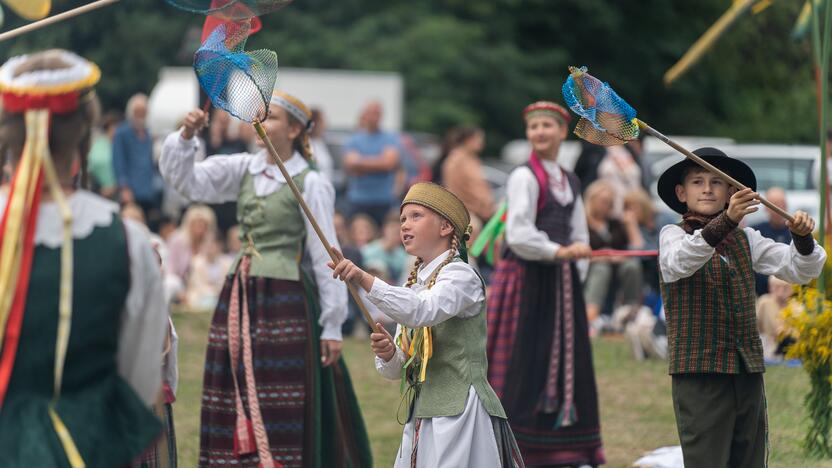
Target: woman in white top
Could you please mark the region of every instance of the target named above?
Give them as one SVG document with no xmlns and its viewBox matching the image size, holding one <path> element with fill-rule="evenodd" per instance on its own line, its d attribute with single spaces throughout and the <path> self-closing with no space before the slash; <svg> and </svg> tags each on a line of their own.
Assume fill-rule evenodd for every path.
<svg viewBox="0 0 832 468">
<path fill-rule="evenodd" d="M 340 466 L 368 466 L 371 462 L 364 426 L 341 355 L 341 326 L 347 314 L 347 288 L 331 278 L 325 264 L 329 257 L 276 166 L 272 164 L 265 149 L 255 154 L 217 155 L 195 164 L 198 143 L 193 134 L 206 123 L 204 112 L 195 109 L 186 117 L 183 129 L 166 137 L 159 165 L 164 178 L 182 195 L 194 202 L 217 203 L 237 200 L 240 237 L 243 247 L 232 266 L 216 308 L 209 337 L 204 377 L 199 466 Z M 298 98 L 275 90 L 263 127 L 332 245 L 337 245 L 333 224 L 335 190 L 329 182 L 310 166 L 311 158 L 308 141 L 310 111 Z M 309 259 L 315 283 L 301 270 L 301 257 Z"/>
</svg>

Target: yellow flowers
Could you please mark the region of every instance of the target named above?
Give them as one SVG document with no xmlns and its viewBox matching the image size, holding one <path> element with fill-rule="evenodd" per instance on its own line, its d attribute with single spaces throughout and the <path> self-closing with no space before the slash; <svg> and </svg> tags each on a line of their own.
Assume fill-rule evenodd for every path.
<svg viewBox="0 0 832 468">
<path fill-rule="evenodd" d="M 832 362 L 832 301 L 825 299 L 821 301 L 818 290 L 814 287 L 794 286 L 795 294 L 789 301 L 782 313 L 787 327 L 787 333 L 796 340 L 788 349 L 786 357 L 790 359 L 800 359 L 808 372 L 830 366 Z"/>
</svg>

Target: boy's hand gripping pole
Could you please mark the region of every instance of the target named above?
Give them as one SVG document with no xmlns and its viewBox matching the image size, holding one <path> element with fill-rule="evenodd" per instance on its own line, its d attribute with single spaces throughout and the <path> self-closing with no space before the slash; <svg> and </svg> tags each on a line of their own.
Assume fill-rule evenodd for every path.
<svg viewBox="0 0 832 468">
<path fill-rule="evenodd" d="M 657 138 L 673 148 L 709 171 L 722 177 L 732 185 L 740 190 L 746 189 L 746 186 L 698 156 L 677 143 L 639 119 L 636 119 L 639 129 Z M 768 208 L 790 222 L 794 222 L 793 216 L 784 210 L 765 199 L 760 197 L 761 203 Z"/>
</svg>

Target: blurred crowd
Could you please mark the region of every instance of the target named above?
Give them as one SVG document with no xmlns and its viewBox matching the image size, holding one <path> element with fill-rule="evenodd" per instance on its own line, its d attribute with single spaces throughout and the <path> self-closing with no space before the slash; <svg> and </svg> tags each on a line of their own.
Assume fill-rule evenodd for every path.
<svg viewBox="0 0 832 468">
<path fill-rule="evenodd" d="M 438 159 L 429 163 L 410 136 L 386 131 L 380 126 L 384 109 L 379 102 L 368 102 L 358 118 L 355 130 L 340 147 L 327 143 L 325 115 L 314 108 L 310 142 L 318 170 L 334 183 L 337 192 L 335 225 L 339 242 L 346 257 L 389 283 L 402 284 L 412 264 L 399 239 L 399 204 L 402 196 L 414 182 L 432 180 L 445 186 L 461 199 L 472 215 L 473 241 L 482 225 L 497 213 L 500 203 L 484 174 L 482 159 L 486 136 L 483 130 L 472 126 L 454 127 L 445 134 Z M 140 93 L 130 98 L 123 113 L 116 111 L 104 113 L 86 161 L 92 190 L 122 205 L 122 216 L 143 222 L 167 251 L 166 290 L 170 300 L 185 310 L 213 311 L 233 258 L 241 249 L 234 202 L 211 206 L 192 204 L 164 184 L 157 169 L 160 141 L 153 139 L 147 128 L 148 98 Z M 637 139 L 624 146 L 600 147 L 585 143 L 574 169 L 581 182 L 591 249 L 657 250 L 660 229 L 678 218 L 658 209 L 649 193 L 642 160 L 642 142 Z M 583 292 L 593 335 L 609 332 L 625 333 L 633 343 L 633 353 L 639 359 L 650 357 L 663 358 L 666 344 L 656 257 L 613 256 L 591 261 Z M 759 326 L 768 359 L 783 352 L 783 327 L 780 312 L 791 292 L 790 286 L 775 278 L 757 277 Z M 255 151 L 253 129 L 216 108 L 201 136 L 200 158 Z M 775 241 L 788 243 L 791 235 L 781 218 L 772 214 L 764 224 L 753 226 Z M 360 316 L 353 302 L 344 333 L 366 333 L 366 326 L 356 326 Z M 785 193 L 776 187 L 765 194 L 768 199 L 786 210 Z M 486 280 L 492 267 L 482 258 L 474 259 Z"/>
</svg>

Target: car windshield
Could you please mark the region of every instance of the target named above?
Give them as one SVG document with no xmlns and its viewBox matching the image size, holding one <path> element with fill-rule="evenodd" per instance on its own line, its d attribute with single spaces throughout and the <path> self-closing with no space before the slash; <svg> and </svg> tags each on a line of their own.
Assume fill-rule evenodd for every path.
<svg viewBox="0 0 832 468">
<path fill-rule="evenodd" d="M 740 157 L 753 169 L 756 176 L 758 185 L 757 190 L 761 192 L 773 187 L 780 187 L 786 190 L 813 190 L 815 185 L 812 178 L 812 160 L 804 159 Z"/>
</svg>

